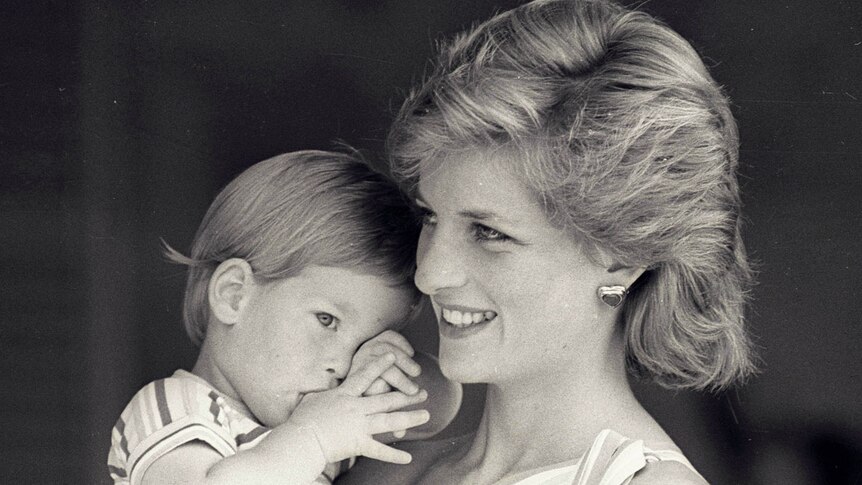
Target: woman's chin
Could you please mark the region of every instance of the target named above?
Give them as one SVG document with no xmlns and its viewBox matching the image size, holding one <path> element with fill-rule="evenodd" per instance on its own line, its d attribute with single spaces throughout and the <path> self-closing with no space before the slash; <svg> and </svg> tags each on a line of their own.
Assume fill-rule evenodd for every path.
<svg viewBox="0 0 862 485">
<path fill-rule="evenodd" d="M 456 324 L 451 323 L 442 317 L 438 318 L 439 344 L 438 358 L 441 371 L 450 380 L 464 384 L 495 382 L 499 377 L 500 370 L 506 366 L 503 336 L 503 320 L 493 311 L 492 317 L 480 322 Z"/>
<path fill-rule="evenodd" d="M 441 343 L 438 359 L 441 372 L 449 380 L 463 384 L 485 383 L 494 381 L 495 373 L 495 367 L 487 365 L 490 360 L 482 354 L 464 352 L 456 349 L 447 349 L 445 345 Z"/>
</svg>

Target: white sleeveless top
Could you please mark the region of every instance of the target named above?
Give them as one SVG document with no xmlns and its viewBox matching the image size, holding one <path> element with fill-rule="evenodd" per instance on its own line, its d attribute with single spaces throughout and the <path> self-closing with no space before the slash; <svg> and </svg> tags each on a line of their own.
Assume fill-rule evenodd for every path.
<svg viewBox="0 0 862 485">
<path fill-rule="evenodd" d="M 645 447 L 642 440 L 631 440 L 613 431 L 606 429 L 599 433 L 586 453 L 576 461 L 556 464 L 534 471 L 532 475 L 515 482 L 499 482 L 514 485 L 627 485 L 636 473 L 645 467 L 647 463 L 661 461 L 674 461 L 682 464 L 700 476 L 689 461 L 680 452 L 673 450 L 652 450 Z"/>
</svg>

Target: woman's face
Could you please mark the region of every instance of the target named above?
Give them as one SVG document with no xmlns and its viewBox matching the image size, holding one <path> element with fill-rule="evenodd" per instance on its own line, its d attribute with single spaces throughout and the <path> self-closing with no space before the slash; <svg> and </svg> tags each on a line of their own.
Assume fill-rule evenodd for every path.
<svg viewBox="0 0 862 485">
<path fill-rule="evenodd" d="M 421 171 L 417 202 L 426 214 L 417 253 L 418 267 L 415 280 L 419 289 L 430 296 L 439 323 L 441 368 L 448 377 L 459 382 L 499 382 L 527 377 L 546 379 L 552 374 L 575 372 L 591 353 L 602 351 L 612 330 L 613 311 L 602 305 L 596 295 L 597 286 L 613 283 L 606 270 L 591 261 L 574 237 L 551 225 L 535 195 L 506 167 L 512 155 L 501 151 L 489 152 L 475 151 L 450 157 L 437 164 L 430 164 Z"/>
</svg>

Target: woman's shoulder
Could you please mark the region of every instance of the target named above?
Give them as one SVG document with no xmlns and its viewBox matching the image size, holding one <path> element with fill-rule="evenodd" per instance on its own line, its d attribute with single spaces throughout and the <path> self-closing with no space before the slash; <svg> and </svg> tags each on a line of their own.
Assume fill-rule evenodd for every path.
<svg viewBox="0 0 862 485">
<path fill-rule="evenodd" d="M 576 475 L 582 479 L 576 483 L 606 480 L 615 476 L 609 483 L 629 483 L 633 485 L 673 484 L 688 485 L 703 485 L 707 483 L 694 468 L 689 461 L 672 441 L 664 440 L 658 441 L 638 439 L 633 439 L 609 429 L 604 429 L 595 439 L 590 447 L 582 457 Z"/>
<path fill-rule="evenodd" d="M 668 460 L 649 463 L 636 474 L 632 478 L 630 485 L 664 485 L 668 484 L 683 485 L 708 485 L 708 483 L 704 478 L 687 466 L 680 462 Z"/>
<path fill-rule="evenodd" d="M 336 485 L 360 485 L 370 483 L 384 483 L 394 485 L 416 484 L 435 463 L 469 440 L 471 435 L 466 435 L 457 437 L 442 439 L 413 441 L 397 443 L 394 446 L 411 454 L 413 460 L 408 464 L 404 465 L 394 464 L 364 458 L 360 458 L 348 472 L 337 478 Z"/>
</svg>

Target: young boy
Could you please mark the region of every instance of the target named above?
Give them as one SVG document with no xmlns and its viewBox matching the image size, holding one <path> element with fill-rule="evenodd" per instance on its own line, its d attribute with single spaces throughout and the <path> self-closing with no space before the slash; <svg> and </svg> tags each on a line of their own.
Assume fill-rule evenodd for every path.
<svg viewBox="0 0 862 485">
<path fill-rule="evenodd" d="M 392 183 L 349 155 L 316 151 L 288 153 L 256 164 L 232 181 L 215 199 L 196 234 L 189 258 L 167 247 L 169 258 L 190 266 L 184 305 L 184 325 L 201 352 L 191 374 L 180 369 L 170 377 L 150 383 L 135 395 L 113 429 L 108 464 L 114 483 L 331 483 L 344 462 L 360 455 L 395 463 L 409 463 L 411 455 L 374 440 L 385 434 L 389 441 L 430 420 L 427 409 L 415 409 L 428 395 L 412 379 L 421 375 L 408 341 L 394 331 L 407 321 L 420 296 L 412 283 L 418 228 L 407 204 Z M 435 419 L 413 437 L 426 437 L 442 429 L 454 416 L 460 401 L 460 387 L 445 380 L 433 364 L 421 377 L 421 384 L 435 392 Z"/>
</svg>

